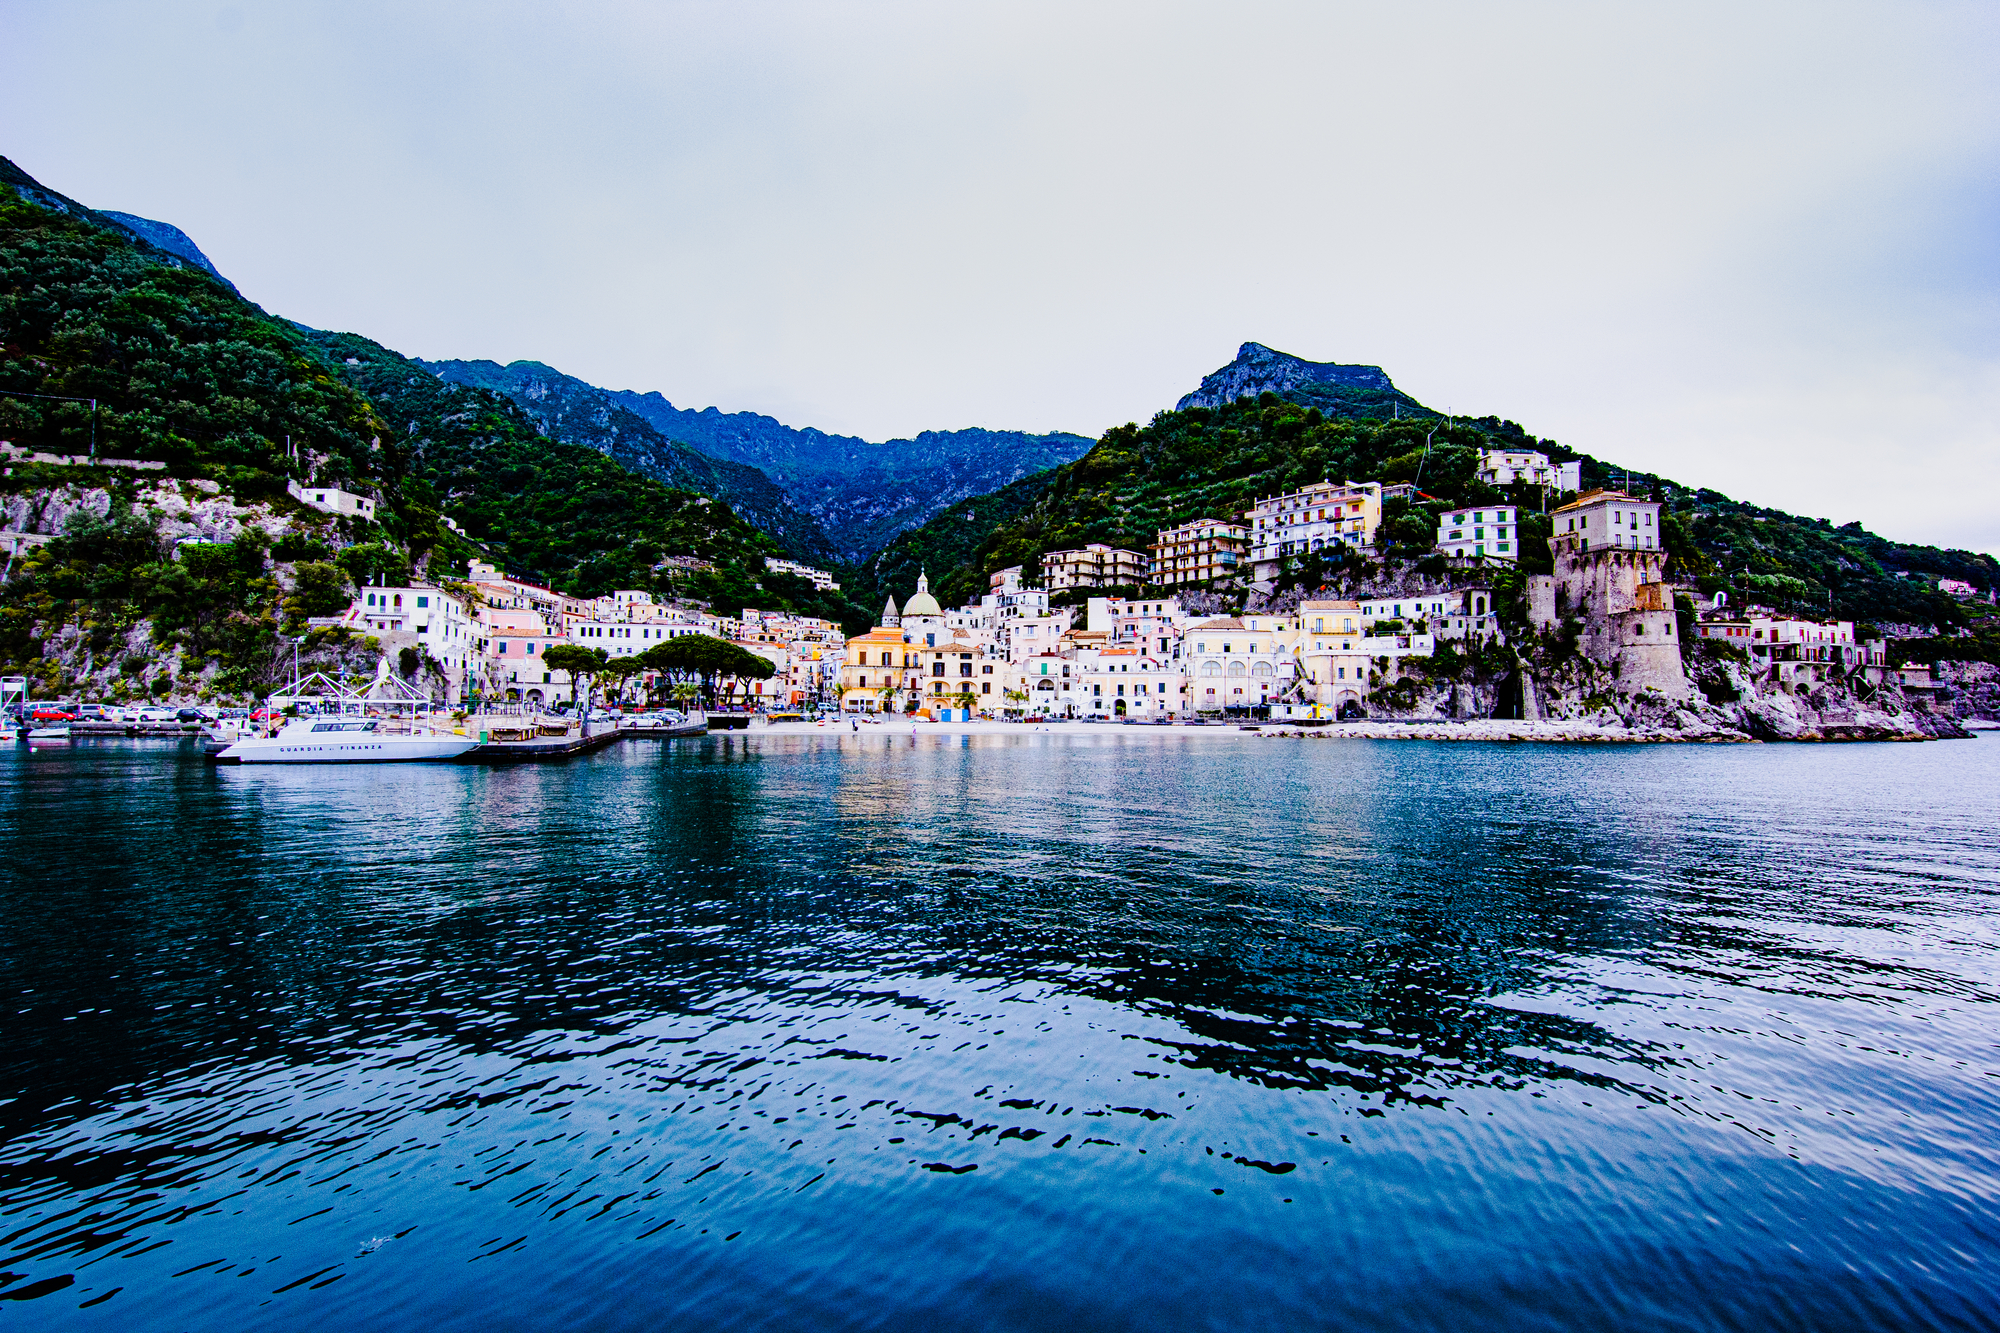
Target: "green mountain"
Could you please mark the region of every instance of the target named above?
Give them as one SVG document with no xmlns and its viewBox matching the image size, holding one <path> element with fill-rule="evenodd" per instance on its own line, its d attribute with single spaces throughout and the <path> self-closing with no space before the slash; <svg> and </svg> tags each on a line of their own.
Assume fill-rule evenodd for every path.
<svg viewBox="0 0 2000 1333">
<path fill-rule="evenodd" d="M 785 549 L 722 502 L 636 474 L 592 448 L 543 438 L 534 421 L 503 395 L 443 383 L 418 364 L 357 336 L 306 331 L 247 303 L 218 277 L 117 221 L 48 190 L 0 158 L 0 438 L 39 453 L 162 462 L 156 471 L 17 461 L 0 481 L 11 525 L 34 520 L 63 535 L 11 568 L 0 594 L 0 662 L 57 687 L 122 673 L 150 693 L 182 689 L 190 677 L 236 692 L 269 677 L 281 628 L 346 604 L 345 582 L 420 569 L 448 575 L 481 550 L 514 572 L 584 596 L 634 586 L 710 599 L 725 612 L 749 603 L 865 625 L 868 611 L 790 575 L 765 574 L 762 559 Z M 290 499 L 285 483 L 297 477 L 378 495 L 379 523 L 329 518 Z M 161 523 L 195 509 L 235 533 L 228 542 L 176 551 Z M 668 556 L 689 556 L 709 569 L 656 568 Z M 466 530 L 463 538 L 440 521 L 446 514 Z"/>
<path fill-rule="evenodd" d="M 505 393 L 442 380 L 426 366 L 358 335 L 317 332 L 308 336 L 345 381 L 364 393 L 391 425 L 401 461 L 399 518 L 408 526 L 403 536 L 420 548 L 450 534 L 436 523 L 440 514 L 452 517 L 468 537 L 505 566 L 582 595 L 638 587 L 698 598 L 730 614 L 746 605 L 818 615 L 843 623 L 866 624 L 867 611 L 794 575 L 764 573 L 763 557 L 785 555 L 789 549 L 732 509 L 726 501 L 660 483 L 590 445 L 547 438 L 538 422 Z M 714 570 L 689 573 L 655 569 L 670 556 L 686 556 L 715 565 Z"/>
<path fill-rule="evenodd" d="M 637 471 L 724 498 L 806 561 L 822 564 L 864 560 L 892 538 L 943 509 L 1081 455 L 1093 442 L 1081 436 L 972 429 L 924 432 L 916 438 L 879 443 L 788 426 L 760 414 L 680 409 L 656 392 L 608 391 L 537 362 L 446 361 L 424 363 L 445 380 L 492 389 L 510 396 L 552 438 L 590 444 Z"/>
<path fill-rule="evenodd" d="M 847 560 L 860 561 L 880 549 L 896 535 L 971 497 L 1001 489 L 1022 478 L 1079 457 L 1092 446 L 1089 438 L 1061 432 L 1041 434 L 976 428 L 924 432 L 913 438 L 876 443 L 812 429 L 796 429 L 761 414 L 679 409 L 659 394 L 624 391 L 611 396 L 673 439 L 684 441 L 712 456 L 756 467 L 776 481 L 795 505 L 816 517 Z"/>
<path fill-rule="evenodd" d="M 547 438 L 596 449 L 628 469 L 670 485 L 725 500 L 744 517 L 777 539 L 792 557 L 823 567 L 841 560 L 842 554 L 815 516 L 798 508 L 786 491 L 756 467 L 711 456 L 690 445 L 663 435 L 650 421 L 628 409 L 603 390 L 535 361 L 519 361 L 503 366 L 491 361 L 439 361 L 420 363 L 443 380 L 490 390 L 510 398 Z"/>
<path fill-rule="evenodd" d="M 866 564 L 856 592 L 870 601 L 909 594 L 919 568 L 926 568 L 945 605 L 984 590 L 986 576 L 998 568 L 1035 561 L 1046 551 L 1099 542 L 1144 550 L 1159 529 L 1200 518 L 1239 515 L 1256 499 L 1328 478 L 1418 483 L 1423 499 L 1386 503 L 1381 541 L 1393 554 L 1421 560 L 1432 552 L 1437 516 L 1449 509 L 1509 501 L 1533 511 L 1543 500 L 1534 488 L 1494 489 L 1475 478 L 1479 450 L 1495 447 L 1536 448 L 1557 461 L 1581 459 L 1584 487 L 1617 485 L 1655 494 L 1664 501 L 1676 579 L 1705 593 L 1727 592 L 1733 603 L 1757 602 L 1802 614 L 1828 614 L 1911 633 L 1957 631 L 1993 621 L 1936 589 L 1937 578 L 1959 578 L 1986 592 L 2000 584 L 2000 563 L 1988 555 L 1891 542 L 1852 524 L 1841 527 L 1735 501 L 1717 492 L 1622 468 L 1534 437 L 1510 420 L 1443 416 L 1400 393 L 1378 368 L 1315 364 L 1247 342 L 1235 362 L 1211 375 L 1174 410 L 1108 431 L 1088 454 L 972 504 L 961 504 L 895 541 Z M 1546 565 L 1547 519 L 1531 511 L 1522 522 L 1524 570 Z M 1333 572 L 1301 564 L 1291 577 L 1315 587 Z M 1257 397 L 1229 394 L 1262 385 Z"/>
</svg>

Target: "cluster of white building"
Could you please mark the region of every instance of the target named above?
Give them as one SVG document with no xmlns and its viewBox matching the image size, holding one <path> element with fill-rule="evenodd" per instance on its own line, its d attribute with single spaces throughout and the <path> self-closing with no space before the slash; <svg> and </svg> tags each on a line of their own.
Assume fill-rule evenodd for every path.
<svg viewBox="0 0 2000 1333">
<path fill-rule="evenodd" d="M 1375 552 L 1385 499 L 1429 499 L 1415 485 L 1329 480 L 1257 500 L 1246 512 L 1226 518 L 1202 519 L 1159 531 L 1146 552 L 1098 544 L 1049 552 L 1041 559 L 1045 582 L 1051 590 L 1142 585 L 1175 587 L 1239 578 L 1267 586 L 1279 578 L 1286 563 L 1317 554 L 1323 559 Z M 1519 508 L 1510 503 L 1454 510 L 1440 515 L 1434 545 L 1443 555 L 1472 564 L 1514 565 L 1520 558 Z M 1546 454 L 1529 450 L 1487 450 L 1482 453 L 1477 476 L 1491 486 L 1538 485 L 1552 492 L 1576 491 L 1581 483 L 1581 462 L 1552 464 Z"/>
<path fill-rule="evenodd" d="M 947 612 L 931 597 L 926 578 L 900 611 L 891 600 L 876 628 L 850 639 L 832 621 L 749 609 L 727 618 L 627 589 L 593 599 L 572 598 L 474 560 L 463 583 L 365 587 L 345 614 L 315 623 L 358 629 L 382 640 L 385 671 L 410 646 L 446 681 L 449 696 L 548 706 L 574 700 L 569 675 L 546 664 L 548 649 L 567 642 L 600 649 L 610 658 L 635 656 L 674 636 L 704 634 L 734 643 L 773 662 L 772 677 L 739 685 L 738 704 L 778 711 L 833 704 L 848 712 L 921 711 L 934 716 L 1031 715 L 1152 719 L 1203 713 L 1266 712 L 1298 717 L 1355 705 L 1406 656 L 1431 654 L 1441 640 L 1482 641 L 1501 636 L 1489 589 L 1480 588 L 1353 601 L 1309 601 L 1286 614 L 1204 618 L 1187 613 L 1176 597 L 1089 597 L 1083 614 L 1050 605 L 1050 593 L 1074 588 L 1173 587 L 1241 577 L 1267 584 L 1300 557 L 1374 551 L 1386 495 L 1420 496 L 1413 486 L 1330 480 L 1259 500 L 1241 515 L 1163 529 L 1147 552 L 1096 544 L 1044 554 L 1038 584 L 1016 567 L 996 574 L 980 600 Z M 1501 504 L 1440 515 L 1437 548 L 1465 562 L 1510 564 L 1519 558 L 1518 510 Z M 1544 454 L 1518 450 L 1484 454 L 1479 476 L 1495 485 L 1526 483 L 1574 490 L 1577 464 L 1552 466 Z M 374 502 L 336 489 L 293 486 L 296 499 L 328 512 L 368 518 Z M 1655 545 L 1658 534 L 1616 516 L 1574 515 L 1565 520 L 1613 524 L 1604 535 L 1576 533 L 1569 539 Z M 840 587 L 831 574 L 790 560 L 766 559 L 766 568 L 796 574 L 824 591 Z"/>
<path fill-rule="evenodd" d="M 845 641 L 835 692 L 841 710 L 850 713 L 917 713 L 944 720 L 1007 715 L 1152 720 L 1203 714 L 1330 716 L 1359 706 L 1372 686 L 1395 674 L 1398 659 L 1432 654 L 1440 640 L 1486 641 L 1502 634 L 1489 589 L 1477 588 L 1385 599 L 1308 601 L 1286 613 L 1207 617 L 1188 613 L 1177 597 L 1089 597 L 1082 609 L 1050 607 L 1047 591 L 1026 587 L 1016 567 L 992 575 L 990 591 L 977 602 L 948 612 L 930 595 L 927 578 L 900 609 L 890 600 L 877 627 Z"/>
<path fill-rule="evenodd" d="M 738 702 L 758 706 L 795 706 L 823 696 L 831 686 L 841 657 L 842 627 L 824 619 L 746 609 L 735 618 L 657 601 L 647 591 L 621 590 L 599 598 L 577 598 L 507 575 L 491 564 L 474 560 L 464 583 L 364 587 L 345 614 L 314 623 L 344 626 L 380 639 L 387 671 L 402 647 L 414 647 L 444 680 L 451 700 L 480 699 L 546 706 L 574 701 L 574 685 L 568 673 L 545 664 L 549 648 L 566 642 L 601 650 L 610 658 L 632 657 L 674 637 L 698 633 L 729 641 L 774 663 L 770 679 L 740 683 Z"/>
<path fill-rule="evenodd" d="M 1819 620 L 1787 615 L 1762 606 L 1729 607 L 1723 594 L 1717 594 L 1715 604 L 1700 613 L 1696 626 L 1697 637 L 1725 642 L 1742 650 L 1753 667 L 1769 673 L 1779 684 L 1795 689 L 1824 682 L 1834 669 L 1884 668 L 1888 665 L 1886 640 L 1857 641 L 1854 622 L 1834 619 Z"/>
</svg>

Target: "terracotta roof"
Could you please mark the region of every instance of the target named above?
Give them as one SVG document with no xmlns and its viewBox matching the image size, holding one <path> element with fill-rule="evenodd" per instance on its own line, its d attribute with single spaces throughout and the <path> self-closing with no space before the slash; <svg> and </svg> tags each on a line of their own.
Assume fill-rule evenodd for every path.
<svg viewBox="0 0 2000 1333">
<path fill-rule="evenodd" d="M 1641 503 L 1653 503 L 1642 498 L 1620 491 L 1603 488 L 1597 488 L 1580 494 L 1576 499 L 1567 504 L 1560 506 L 1553 512 L 1558 513 L 1606 501 Z"/>
<path fill-rule="evenodd" d="M 1241 619 L 1231 618 L 1218 618 L 1212 620 L 1201 622 L 1188 626 L 1189 629 L 1215 630 L 1242 630 L 1246 628 Z"/>
<path fill-rule="evenodd" d="M 1300 610 L 1358 610 L 1360 603 L 1356 601 L 1346 600 L 1313 600 L 1300 602 Z"/>
</svg>

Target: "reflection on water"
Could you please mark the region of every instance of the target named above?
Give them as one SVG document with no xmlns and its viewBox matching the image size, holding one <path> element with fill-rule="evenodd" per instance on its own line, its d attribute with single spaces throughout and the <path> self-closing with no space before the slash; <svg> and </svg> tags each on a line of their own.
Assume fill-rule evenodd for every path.
<svg viewBox="0 0 2000 1333">
<path fill-rule="evenodd" d="M 565 767 L 213 770 L 178 749 L 130 742 L 0 754 L 7 833 L 0 995 L 11 1001 L 0 1086 L 0 1309 L 44 1326 L 239 1327 L 1096 1327 L 1918 1328 L 1992 1325 L 2000 1082 L 1993 1028 L 2000 745 L 1594 749 L 1287 742 L 1082 729 L 992 738 L 736 737 L 629 745 Z"/>
</svg>

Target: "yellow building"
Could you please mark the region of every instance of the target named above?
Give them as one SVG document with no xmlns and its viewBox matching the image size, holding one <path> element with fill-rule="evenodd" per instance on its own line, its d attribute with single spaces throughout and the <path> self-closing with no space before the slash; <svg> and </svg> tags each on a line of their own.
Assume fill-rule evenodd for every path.
<svg viewBox="0 0 2000 1333">
<path fill-rule="evenodd" d="M 845 659 L 839 673 L 840 708 L 846 712 L 896 712 L 910 696 L 918 670 L 917 652 L 907 640 L 898 622 L 877 627 L 846 641 Z M 885 620 L 894 621 L 893 600 Z"/>
</svg>

